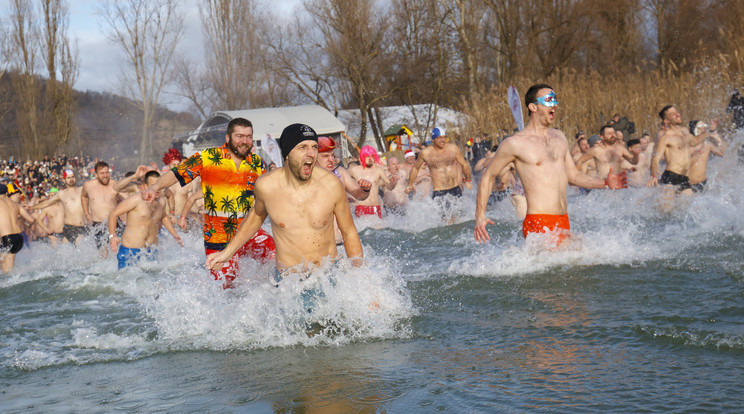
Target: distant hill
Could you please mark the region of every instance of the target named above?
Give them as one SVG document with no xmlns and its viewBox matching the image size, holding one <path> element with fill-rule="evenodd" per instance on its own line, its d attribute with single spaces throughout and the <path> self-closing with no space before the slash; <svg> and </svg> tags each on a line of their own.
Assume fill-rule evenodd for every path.
<svg viewBox="0 0 744 414">
<path fill-rule="evenodd" d="M 70 141 L 56 151 L 51 147 L 49 156 L 58 153 L 65 153 L 69 156 L 83 154 L 102 159 L 122 169 L 131 169 L 138 164 L 139 158 L 140 127 L 143 117 L 135 102 L 130 99 L 110 93 L 90 91 L 75 91 L 74 96 L 78 107 L 74 133 Z M 189 113 L 172 111 L 160 106 L 155 117 L 156 121 L 152 129 L 152 143 L 147 159 L 159 162 L 162 155 L 170 146 L 172 137 L 195 129 L 201 122 Z M 19 105 L 12 86 L 12 73 L 6 73 L 0 79 L 0 158 L 7 158 L 12 155 L 19 159 L 20 151 L 20 140 L 15 109 Z M 42 85 L 42 97 L 46 93 Z M 43 84 L 45 80 L 38 79 Z"/>
</svg>

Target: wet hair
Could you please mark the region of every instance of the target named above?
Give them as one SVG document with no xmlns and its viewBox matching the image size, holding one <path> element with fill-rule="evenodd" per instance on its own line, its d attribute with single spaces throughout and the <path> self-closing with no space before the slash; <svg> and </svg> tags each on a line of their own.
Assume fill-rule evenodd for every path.
<svg viewBox="0 0 744 414">
<path fill-rule="evenodd" d="M 576 139 L 577 139 L 582 135 L 584 135 L 584 132 L 582 131 L 580 131 L 576 133 L 575 138 Z"/>
<path fill-rule="evenodd" d="M 542 89 L 549 89 L 553 90 L 553 88 L 546 84 L 535 84 L 528 89 L 525 95 L 524 100 L 525 105 L 529 114 L 531 113 L 529 109 L 529 103 L 535 103 L 537 98 L 537 93 Z"/>
<path fill-rule="evenodd" d="M 230 137 L 236 126 L 253 128 L 252 122 L 242 117 L 238 117 L 233 119 L 229 122 L 227 127 L 226 134 Z"/>
<path fill-rule="evenodd" d="M 500 145 L 496 144 L 492 146 L 491 151 L 492 152 L 496 152 L 499 146 Z"/>
<path fill-rule="evenodd" d="M 668 110 L 675 106 L 673 105 L 668 105 L 664 107 L 663 107 L 659 113 L 659 117 L 660 117 L 662 121 L 665 120 Z"/>
<path fill-rule="evenodd" d="M 100 169 L 105 168 L 109 168 L 109 166 L 106 162 L 102 161 L 99 161 L 95 164 L 94 171 L 98 172 L 97 171 Z"/>
<path fill-rule="evenodd" d="M 579 144 L 583 141 L 587 141 L 588 144 L 588 139 L 586 137 L 582 137 L 584 138 L 581 138 L 577 140 L 577 144 Z"/>
<path fill-rule="evenodd" d="M 627 148 L 631 148 L 632 146 L 637 144 L 640 145 L 640 139 L 632 139 L 627 141 Z"/>
<path fill-rule="evenodd" d="M 599 133 L 600 136 L 603 136 L 604 132 L 607 128 L 615 128 L 611 125 L 605 125 L 600 128 Z"/>
</svg>

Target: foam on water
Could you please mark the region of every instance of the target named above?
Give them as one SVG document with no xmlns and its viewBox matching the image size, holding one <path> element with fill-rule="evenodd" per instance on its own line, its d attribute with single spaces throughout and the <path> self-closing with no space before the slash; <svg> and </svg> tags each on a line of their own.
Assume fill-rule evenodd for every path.
<svg viewBox="0 0 744 414">
<path fill-rule="evenodd" d="M 222 282 L 214 281 L 205 268 L 202 243 L 196 231 L 184 235 L 186 247 L 182 248 L 167 236 L 162 236 L 157 261 L 146 261 L 118 271 L 114 254 L 101 261 L 91 239 L 78 246 L 65 245 L 54 247 L 34 242 L 32 249 L 23 249 L 17 258 L 18 267 L 9 275 L 0 279 L 2 288 L 19 298 L 31 296 L 27 309 L 9 309 L 6 313 L 16 326 L 5 332 L 6 342 L 0 351 L 2 365 L 23 370 L 31 370 L 70 363 L 81 364 L 109 361 L 138 359 L 149 355 L 176 350 L 205 350 L 250 349 L 299 345 L 336 345 L 351 342 L 411 336 L 408 320 L 415 312 L 404 281 L 383 258 L 370 257 L 364 266 L 356 268 L 344 260 L 315 269 L 306 281 L 290 275 L 276 287 L 269 277 L 274 275 L 274 262 L 262 265 L 250 260 L 244 261 L 235 289 L 222 290 Z M 26 291 L 25 286 L 32 286 L 35 292 Z"/>
<path fill-rule="evenodd" d="M 405 322 L 414 312 L 402 279 L 381 261 L 370 260 L 367 266 L 355 268 L 344 259 L 334 264 L 329 263 L 304 276 L 290 275 L 277 284 L 273 280 L 273 264 L 259 265 L 255 262 L 245 261 L 242 265 L 242 276 L 233 290 L 223 291 L 220 284 L 209 281 L 201 271 L 177 276 L 162 282 L 157 296 L 144 301 L 149 316 L 154 319 L 159 338 L 168 342 L 170 347 L 181 349 L 246 349 L 296 345 L 339 344 L 351 341 L 408 336 L 410 332 Z"/>
</svg>

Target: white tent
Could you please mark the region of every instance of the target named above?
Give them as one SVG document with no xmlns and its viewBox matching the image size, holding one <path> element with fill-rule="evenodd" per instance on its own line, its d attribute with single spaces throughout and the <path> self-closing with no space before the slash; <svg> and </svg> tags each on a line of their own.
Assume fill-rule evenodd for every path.
<svg viewBox="0 0 744 414">
<path fill-rule="evenodd" d="M 225 141 L 226 127 L 230 120 L 239 117 L 245 118 L 252 122 L 254 135 L 254 144 L 258 149 L 261 145 L 261 140 L 268 134 L 278 140 L 284 128 L 294 123 L 302 123 L 311 126 L 319 136 L 332 136 L 338 143 L 341 133 L 347 131 L 345 127 L 329 110 L 317 105 L 304 105 L 291 107 L 220 111 L 212 113 L 197 129 L 183 136 L 174 138 L 174 143 L 182 146 L 183 155 L 188 156 L 209 147 L 221 146 Z"/>
</svg>

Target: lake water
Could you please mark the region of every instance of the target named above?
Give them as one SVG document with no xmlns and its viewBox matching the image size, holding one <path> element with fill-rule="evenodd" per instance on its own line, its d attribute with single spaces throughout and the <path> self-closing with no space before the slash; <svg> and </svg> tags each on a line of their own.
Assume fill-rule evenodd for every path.
<svg viewBox="0 0 744 414">
<path fill-rule="evenodd" d="M 466 214 L 453 225 L 444 225 L 431 201 L 414 201 L 406 216 L 356 221 L 369 265 L 357 270 L 343 263 L 319 269 L 309 280 L 285 279 L 278 288 L 269 283 L 270 266 L 247 262 L 236 289 L 225 291 L 207 275 L 198 230 L 188 235 L 183 250 L 164 235 L 158 260 L 117 272 L 114 259 L 99 261 L 91 239 L 78 248 L 35 244 L 19 253 L 16 271 L 0 278 L 0 412 L 494 412 L 729 412 L 742 410 L 744 374 L 744 170 L 732 152 L 710 162 L 707 192 L 680 202 L 670 214 L 659 213 L 657 189 L 594 191 L 585 197 L 569 191 L 569 213 L 578 241 L 566 249 L 545 251 L 543 237 L 521 238 L 521 226 L 507 200 L 489 210 L 491 242 L 480 246 L 473 240 L 474 191 L 466 192 L 460 206 Z"/>
</svg>

